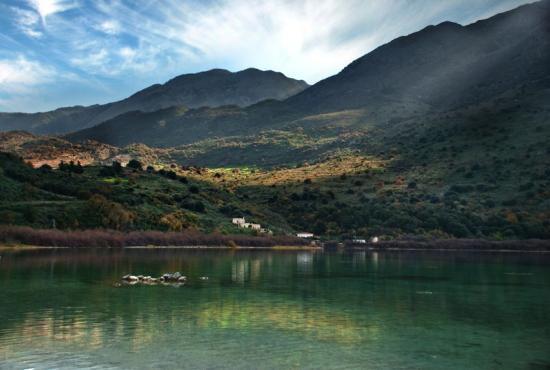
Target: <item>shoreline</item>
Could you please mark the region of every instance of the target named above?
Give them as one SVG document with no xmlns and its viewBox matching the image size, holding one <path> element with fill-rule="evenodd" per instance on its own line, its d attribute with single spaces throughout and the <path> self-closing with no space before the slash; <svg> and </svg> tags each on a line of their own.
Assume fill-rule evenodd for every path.
<svg viewBox="0 0 550 370">
<path fill-rule="evenodd" d="M 336 249 L 324 248 L 321 246 L 296 246 L 290 245 L 272 246 L 243 246 L 231 247 L 223 245 L 216 246 L 202 245 L 171 245 L 121 246 L 99 246 L 83 247 L 35 245 L 29 245 L 22 244 L 18 245 L 0 245 L 0 252 L 44 250 L 95 250 L 99 249 L 106 250 L 180 250 L 241 251 L 299 251 L 322 252 L 341 252 L 352 251 L 356 252 L 360 251 L 373 252 L 436 252 L 441 253 L 450 252 L 454 253 L 458 252 L 475 253 L 521 253 L 550 254 L 550 250 L 525 248 L 521 249 L 511 249 L 497 248 L 493 249 L 479 248 L 445 248 L 423 247 L 374 247 L 370 246 L 366 247 L 349 247 Z"/>
<path fill-rule="evenodd" d="M 381 241 L 375 244 L 369 243 L 364 245 L 352 244 L 346 245 L 346 248 L 358 250 L 371 250 L 373 251 L 390 250 L 431 251 L 454 251 L 477 252 L 529 252 L 550 253 L 550 240 L 537 239 L 515 240 L 498 240 L 470 239 L 435 239 L 433 240 L 401 240 Z"/>
<path fill-rule="evenodd" d="M 297 251 L 321 251 L 324 249 L 319 246 L 301 246 L 285 245 L 269 247 L 271 246 L 243 246 L 231 247 L 223 245 L 218 246 L 198 245 L 189 245 L 185 246 L 171 245 L 167 245 L 163 246 L 159 245 L 137 246 L 101 246 L 81 247 L 59 246 L 51 246 L 29 245 L 22 244 L 18 245 L 0 245 L 0 252 L 5 251 L 19 251 L 42 250 L 58 249 L 79 250 L 106 249 L 121 250 L 127 249 L 146 250 L 176 249 L 187 250 L 246 250 Z"/>
<path fill-rule="evenodd" d="M 413 251 L 423 252 L 427 251 L 434 252 L 466 252 L 489 253 L 541 253 L 543 254 L 550 253 L 550 250 L 524 249 L 478 249 L 472 248 L 468 249 L 456 248 L 420 248 L 404 247 L 400 248 L 398 247 L 396 248 L 349 248 L 355 251 L 360 251 L 362 250 L 372 252 L 399 251 Z"/>
<path fill-rule="evenodd" d="M 276 236 L 234 235 L 214 233 L 206 234 L 193 230 L 181 232 L 143 231 L 125 232 L 101 229 L 77 230 L 37 229 L 18 226 L 0 226 L 0 250 L 8 248 L 22 249 L 57 248 L 86 249 L 94 248 L 119 249 L 125 248 L 136 249 L 161 249 L 166 248 L 228 250 L 315 250 L 334 251 L 357 250 L 384 251 L 462 251 L 475 252 L 486 251 L 509 252 L 550 252 L 550 239 L 504 240 L 464 239 L 424 239 L 420 237 L 406 239 L 382 240 L 377 242 L 357 243 L 303 239 L 287 235 Z"/>
</svg>

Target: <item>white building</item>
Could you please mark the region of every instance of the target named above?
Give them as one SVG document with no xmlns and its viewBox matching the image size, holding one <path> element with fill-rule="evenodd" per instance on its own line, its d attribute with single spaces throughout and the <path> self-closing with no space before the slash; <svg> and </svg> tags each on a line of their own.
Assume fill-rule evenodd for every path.
<svg viewBox="0 0 550 370">
<path fill-rule="evenodd" d="M 268 232 L 268 230 L 266 229 L 262 229 L 261 225 L 259 224 L 246 222 L 245 218 L 244 217 L 240 218 L 233 218 L 231 222 L 241 228 L 256 230 L 262 232 Z"/>
<path fill-rule="evenodd" d="M 314 236 L 314 234 L 309 232 L 300 232 L 296 234 L 297 237 L 302 238 L 313 238 Z"/>
<path fill-rule="evenodd" d="M 261 229 L 261 225 L 259 224 L 249 223 L 245 223 L 240 227 L 251 229 L 260 231 Z"/>
<path fill-rule="evenodd" d="M 376 235 L 375 237 L 372 237 L 371 240 L 372 243 L 378 243 L 379 239 Z"/>
<path fill-rule="evenodd" d="M 232 221 L 233 224 L 238 225 L 240 226 L 245 224 L 246 222 L 244 217 L 242 218 L 233 218 Z"/>
<path fill-rule="evenodd" d="M 351 241 L 355 244 L 366 244 L 366 240 L 364 239 L 354 239 Z"/>
</svg>

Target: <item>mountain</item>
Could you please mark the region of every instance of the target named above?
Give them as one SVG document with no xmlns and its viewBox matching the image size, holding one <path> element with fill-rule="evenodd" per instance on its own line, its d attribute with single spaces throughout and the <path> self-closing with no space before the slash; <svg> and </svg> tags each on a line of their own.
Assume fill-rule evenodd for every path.
<svg viewBox="0 0 550 370">
<path fill-rule="evenodd" d="M 206 106 L 213 107 L 231 105 L 243 107 L 268 99 L 284 99 L 299 92 L 308 87 L 307 83 L 289 78 L 281 73 L 250 68 L 242 71 L 233 73 L 222 69 L 216 69 L 198 73 L 181 75 L 163 84 L 153 85 L 123 100 L 103 105 L 95 105 L 87 107 L 78 106 L 58 109 L 50 112 L 29 114 L 21 113 L 0 113 L 0 131 L 19 130 L 25 130 L 36 133 L 47 134 L 57 134 L 80 130 L 101 123 L 126 112 L 135 111 L 149 112 L 174 106 L 184 106 L 190 108 L 196 108 Z"/>
<path fill-rule="evenodd" d="M 326 79 L 281 102 L 267 101 L 246 107 L 227 107 L 190 109 L 183 113 L 179 110 L 135 113 L 118 116 L 100 125 L 68 136 L 70 140 L 92 139 L 115 145 L 126 145 L 137 141 L 152 146 L 167 147 L 192 144 L 202 140 L 263 134 L 265 130 L 282 130 L 294 132 L 296 128 L 308 128 L 320 137 L 325 126 L 347 126 L 346 131 L 361 130 L 374 126 L 387 132 L 393 126 L 388 124 L 412 118 L 462 110 L 481 110 L 484 105 L 514 106 L 516 99 L 523 99 L 530 92 L 542 92 L 550 88 L 550 1 L 536 2 L 467 26 L 446 22 L 397 39 L 356 60 L 335 76 Z M 351 112 L 355 117 L 352 125 L 346 118 Z M 330 124 L 326 122 L 326 114 L 330 114 Z"/>
<path fill-rule="evenodd" d="M 434 109 L 442 111 L 466 106 L 497 97 L 508 92 L 514 93 L 520 88 L 538 88 L 550 84 L 550 1 L 545 1 L 523 6 L 464 27 L 453 22 L 444 22 L 436 26 L 431 26 L 407 36 L 398 38 L 351 63 L 343 71 L 288 99 L 287 103 L 294 109 L 304 111 L 323 112 L 362 107 L 376 108 L 384 104 L 395 104 L 403 111 Z"/>
</svg>

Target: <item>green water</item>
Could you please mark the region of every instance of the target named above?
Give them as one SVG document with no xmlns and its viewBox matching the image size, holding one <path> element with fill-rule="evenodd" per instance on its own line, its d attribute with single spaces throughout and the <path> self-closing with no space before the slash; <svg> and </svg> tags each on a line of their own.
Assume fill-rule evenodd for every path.
<svg viewBox="0 0 550 370">
<path fill-rule="evenodd" d="M 0 251 L 0 369 L 180 369 L 220 369 L 227 368 L 250 369 L 322 368 L 369 369 L 549 369 L 550 362 L 550 255 L 436 253 L 346 253 L 238 251 L 134 250 L 117 251 L 95 250 L 87 251 L 55 250 L 15 252 Z M 119 278 L 127 273 L 154 275 L 179 270 L 189 277 L 185 286 L 118 286 Z"/>
</svg>

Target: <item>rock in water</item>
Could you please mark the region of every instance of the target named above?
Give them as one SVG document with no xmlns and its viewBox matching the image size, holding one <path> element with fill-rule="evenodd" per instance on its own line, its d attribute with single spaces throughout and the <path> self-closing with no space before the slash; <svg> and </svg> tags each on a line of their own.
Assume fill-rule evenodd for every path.
<svg viewBox="0 0 550 370">
<path fill-rule="evenodd" d="M 123 277 L 123 280 L 128 281 L 137 281 L 139 280 L 137 276 L 131 275 L 128 274 Z"/>
</svg>

